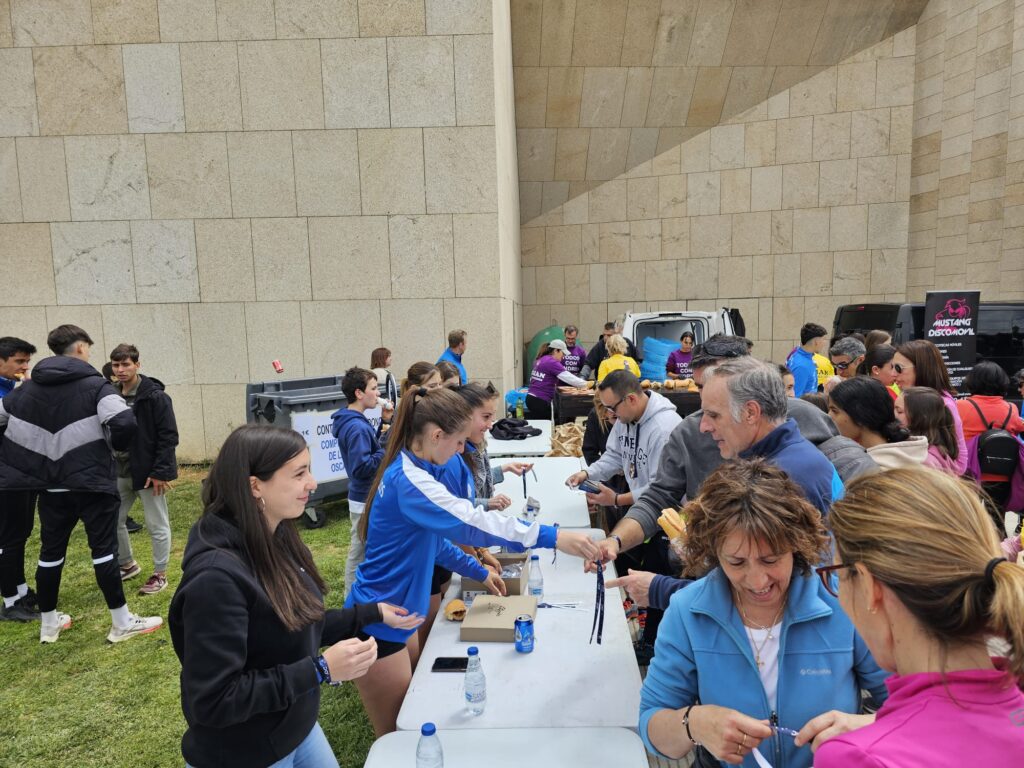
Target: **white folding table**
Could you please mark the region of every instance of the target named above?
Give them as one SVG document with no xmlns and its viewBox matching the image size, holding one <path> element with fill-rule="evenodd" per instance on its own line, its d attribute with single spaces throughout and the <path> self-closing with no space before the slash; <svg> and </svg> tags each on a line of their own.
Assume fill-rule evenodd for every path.
<svg viewBox="0 0 1024 768">
<path fill-rule="evenodd" d="M 520 440 L 498 440 L 488 435 L 487 448 L 490 457 L 534 457 L 543 456 L 551 451 L 552 420 L 528 420 L 529 426 L 542 430 L 540 435 Z"/>
<path fill-rule="evenodd" d="M 527 494 L 541 502 L 540 514 L 537 519 L 539 523 L 551 525 L 556 523 L 565 528 L 590 528 L 590 519 L 586 497 L 582 491 L 565 486 L 565 479 L 581 469 L 580 459 L 573 457 L 542 457 L 534 459 L 522 459 L 534 463 L 533 471 L 526 473 Z M 506 511 L 520 517 L 524 509 L 523 479 L 511 473 L 505 473 L 504 480 L 495 486 L 495 493 L 505 494 L 513 501 Z M 492 458 L 492 467 L 507 463 L 510 457 Z"/>
</svg>

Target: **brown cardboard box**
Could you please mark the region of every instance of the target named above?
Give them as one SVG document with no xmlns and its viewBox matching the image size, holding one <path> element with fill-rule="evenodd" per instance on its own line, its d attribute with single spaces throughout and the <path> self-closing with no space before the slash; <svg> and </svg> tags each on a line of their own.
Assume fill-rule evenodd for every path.
<svg viewBox="0 0 1024 768">
<path fill-rule="evenodd" d="M 508 595 L 528 595 L 529 561 L 530 551 L 521 553 L 499 553 L 495 555 L 502 567 L 510 563 L 523 563 L 522 576 L 503 579 Z M 473 602 L 474 598 L 480 595 L 488 594 L 483 583 L 468 577 L 462 577 L 462 598 L 468 606 Z"/>
<path fill-rule="evenodd" d="M 514 642 L 514 626 L 517 616 L 528 614 L 535 619 L 537 610 L 537 598 L 525 595 L 501 597 L 489 595 L 481 595 L 475 599 L 462 623 L 460 631 L 460 642 Z"/>
</svg>

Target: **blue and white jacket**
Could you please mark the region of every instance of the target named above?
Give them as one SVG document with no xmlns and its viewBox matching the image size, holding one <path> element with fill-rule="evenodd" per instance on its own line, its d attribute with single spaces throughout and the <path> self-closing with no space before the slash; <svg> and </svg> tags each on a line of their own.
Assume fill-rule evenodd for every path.
<svg viewBox="0 0 1024 768">
<path fill-rule="evenodd" d="M 489 573 L 479 562 L 450 543 L 449 539 L 473 546 L 503 545 L 518 551 L 531 547 L 554 548 L 558 531 L 552 526 L 532 524 L 486 511 L 464 498 L 456 498 L 446 486 L 454 465 L 438 465 L 419 459 L 404 448 L 386 469 L 371 505 L 365 560 L 357 567 L 355 583 L 345 603 L 346 608 L 363 603 L 388 602 L 425 615 L 429 606 L 431 578 L 435 562 L 452 571 L 483 581 Z M 396 629 L 379 622 L 365 628 L 365 632 L 381 640 L 404 642 L 415 630 Z M 472 489 L 472 477 L 463 463 L 470 493 Z"/>
<path fill-rule="evenodd" d="M 641 692 L 639 732 L 650 752 L 658 754 L 647 733 L 650 719 L 661 709 L 677 709 L 696 703 L 731 708 L 749 716 L 798 730 L 813 717 L 833 709 L 851 713 L 860 712 L 860 690 L 868 690 L 878 705 L 889 695 L 884 683 L 888 673 L 880 669 L 836 599 L 827 592 L 816 576 L 793 573 L 781 629 L 777 702 L 768 702 L 747 634 L 733 601 L 728 579 L 719 567 L 673 596 L 659 628 L 654 656 Z M 759 749 L 772 765 L 790 768 L 808 768 L 814 759 L 809 745 L 797 750 L 790 736 L 767 739 Z M 741 765 L 753 768 L 757 764 L 749 753 Z"/>
<path fill-rule="evenodd" d="M 451 363 L 459 370 L 460 376 L 460 384 L 467 384 L 467 375 L 466 370 L 462 362 L 462 355 L 455 353 L 448 347 L 437 360 L 438 364 L 443 361 Z"/>
</svg>

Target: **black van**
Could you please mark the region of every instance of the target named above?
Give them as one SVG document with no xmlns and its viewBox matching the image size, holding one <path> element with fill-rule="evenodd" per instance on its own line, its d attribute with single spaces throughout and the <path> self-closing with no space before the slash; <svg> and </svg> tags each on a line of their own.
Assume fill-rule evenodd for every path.
<svg viewBox="0 0 1024 768">
<path fill-rule="evenodd" d="M 978 360 L 990 360 L 996 362 L 1011 376 L 1024 367 L 1024 302 L 982 302 L 979 306 L 978 329 L 976 340 Z M 877 303 L 873 304 L 851 304 L 837 307 L 833 324 L 833 338 L 855 332 L 864 334 L 873 329 L 887 330 L 892 336 L 894 346 L 923 336 L 924 303 Z"/>
</svg>

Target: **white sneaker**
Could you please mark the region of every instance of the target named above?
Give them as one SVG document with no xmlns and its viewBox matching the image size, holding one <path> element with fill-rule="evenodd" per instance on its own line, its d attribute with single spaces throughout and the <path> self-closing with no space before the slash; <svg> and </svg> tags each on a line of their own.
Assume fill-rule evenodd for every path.
<svg viewBox="0 0 1024 768">
<path fill-rule="evenodd" d="M 72 624 L 72 619 L 68 614 L 58 613 L 56 626 L 50 626 L 44 623 L 41 624 L 40 633 L 40 642 L 51 644 L 57 642 L 61 631 L 70 628 Z"/>
<path fill-rule="evenodd" d="M 107 637 L 107 641 L 111 643 L 116 643 L 124 641 L 136 636 L 150 633 L 155 631 L 161 627 L 163 622 L 162 618 L 158 616 L 150 617 L 141 617 L 131 613 L 129 625 L 125 628 L 113 627 Z"/>
</svg>

